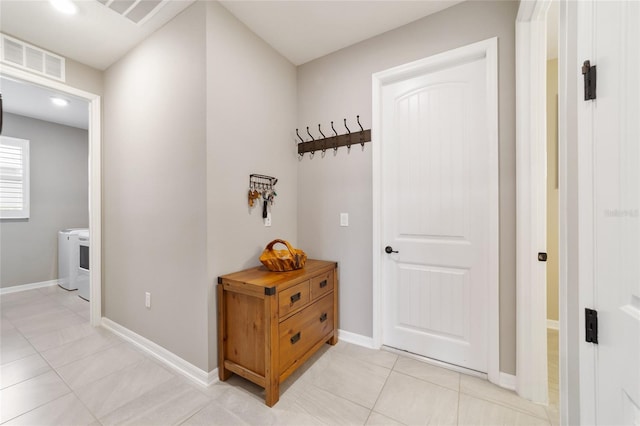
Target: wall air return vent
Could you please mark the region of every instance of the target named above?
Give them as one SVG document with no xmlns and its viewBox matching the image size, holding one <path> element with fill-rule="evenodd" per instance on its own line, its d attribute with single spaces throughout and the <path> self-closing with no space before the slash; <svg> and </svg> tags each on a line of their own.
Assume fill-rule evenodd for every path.
<svg viewBox="0 0 640 426">
<path fill-rule="evenodd" d="M 168 0 L 95 0 L 134 23 L 141 25 L 157 13 Z"/>
<path fill-rule="evenodd" d="M 61 81 L 65 82 L 65 58 L 46 51 L 37 47 L 8 36 L 0 33 L 0 62 L 9 65 Z"/>
</svg>

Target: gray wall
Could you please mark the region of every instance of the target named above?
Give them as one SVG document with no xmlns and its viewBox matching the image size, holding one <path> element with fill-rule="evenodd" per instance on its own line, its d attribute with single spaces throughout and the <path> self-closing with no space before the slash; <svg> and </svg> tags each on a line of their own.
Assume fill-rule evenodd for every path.
<svg viewBox="0 0 640 426">
<path fill-rule="evenodd" d="M 58 278 L 57 255 L 57 234 L 60 229 L 75 227 L 88 227 L 88 134 L 85 130 L 39 120 L 5 112 L 2 135 L 30 140 L 30 219 L 0 219 L 0 288 L 24 284 L 53 280 Z"/>
<path fill-rule="evenodd" d="M 209 311 L 209 368 L 217 367 L 215 288 L 217 276 L 260 264 L 258 258 L 267 243 L 276 238 L 283 238 L 297 244 L 297 169 L 295 143 L 292 137 L 296 114 L 296 68 L 216 2 L 207 2 L 207 208 Z M 251 172 L 278 177 L 277 194 L 272 210 L 272 227 L 264 227 L 259 202 L 250 210 L 247 201 L 248 182 Z"/>
<path fill-rule="evenodd" d="M 103 169 L 104 177 L 104 316 L 151 340 L 207 372 L 217 367 L 215 287 L 217 276 L 258 264 L 258 255 L 270 240 L 280 237 L 296 242 L 297 196 L 295 148 L 290 133 L 295 124 L 296 85 L 295 68 L 237 20 L 216 2 L 197 2 L 108 69 L 105 74 Z M 273 227 L 263 227 L 260 208 L 248 209 L 247 194 L 250 172 L 278 176 L 277 198 L 273 208 Z M 145 291 L 152 292 L 152 309 L 144 308 Z"/>
<path fill-rule="evenodd" d="M 206 188 L 206 132 L 205 5 L 197 2 L 148 38 L 106 71 L 104 76 L 103 207 L 103 274 L 104 316 L 151 340 L 200 368 L 207 371 L 207 292 L 208 284 L 206 254 L 207 235 Z M 151 309 L 144 308 L 145 292 L 151 292 Z"/>
<path fill-rule="evenodd" d="M 478 2 L 463 3 L 410 24 L 298 67 L 298 127 L 327 125 L 332 121 L 339 123 L 346 117 L 353 131 L 355 116 L 359 114 L 364 128 L 371 128 L 372 98 L 371 75 L 378 71 L 492 37 L 498 36 L 499 54 L 500 270 L 500 370 L 511 374 L 515 373 L 515 31 L 518 1 Z M 352 147 L 350 155 L 343 147 L 335 157 L 329 151 L 324 159 L 318 153 L 313 160 L 306 157 L 299 165 L 298 201 L 299 205 L 298 232 L 299 244 L 310 256 L 340 261 L 341 285 L 340 329 L 372 337 L 372 216 L 371 212 L 372 180 L 371 148 L 367 145 L 363 153 L 359 147 Z M 351 225 L 346 228 L 339 226 L 339 212 L 349 212 Z"/>
</svg>

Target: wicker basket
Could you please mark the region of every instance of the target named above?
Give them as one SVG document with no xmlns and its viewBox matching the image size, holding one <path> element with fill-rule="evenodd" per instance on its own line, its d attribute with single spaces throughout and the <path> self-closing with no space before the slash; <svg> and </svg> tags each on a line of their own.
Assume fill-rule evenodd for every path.
<svg viewBox="0 0 640 426">
<path fill-rule="evenodd" d="M 306 253 L 302 250 L 293 248 L 289 242 L 279 239 L 277 239 L 270 242 L 266 247 L 260 257 L 261 263 L 271 271 L 280 272 L 290 271 L 303 268 L 307 259 Z M 286 246 L 288 250 L 274 250 L 273 247 L 276 243 L 280 243 Z"/>
</svg>

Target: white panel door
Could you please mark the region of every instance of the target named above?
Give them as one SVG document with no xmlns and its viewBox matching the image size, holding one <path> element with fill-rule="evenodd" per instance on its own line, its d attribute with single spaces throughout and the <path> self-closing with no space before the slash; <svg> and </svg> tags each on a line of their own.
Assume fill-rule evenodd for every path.
<svg viewBox="0 0 640 426">
<path fill-rule="evenodd" d="M 579 147 L 583 151 L 579 158 L 579 167 L 592 173 L 582 175 L 579 185 L 586 189 L 581 194 L 581 235 L 588 235 L 580 250 L 589 252 L 581 258 L 581 291 L 589 293 L 583 300 L 586 308 L 596 309 L 598 313 L 598 344 L 586 343 L 582 334 L 581 364 L 587 380 L 581 380 L 581 391 L 589 396 L 582 398 L 583 423 L 591 422 L 594 417 L 597 425 L 640 425 L 640 73 L 640 1 L 594 2 L 581 3 L 581 60 L 588 60 L 597 67 L 597 99 L 588 101 L 580 100 Z M 595 380 L 590 380 L 594 372 Z"/>
<path fill-rule="evenodd" d="M 399 253 L 383 254 L 382 268 L 383 344 L 445 362 L 483 372 L 488 370 L 490 286 L 497 283 L 497 179 L 497 145 L 491 129 L 495 112 L 488 110 L 487 57 L 472 56 L 467 58 L 454 57 L 420 73 L 383 86 L 381 93 L 382 193 L 382 243 Z"/>
</svg>

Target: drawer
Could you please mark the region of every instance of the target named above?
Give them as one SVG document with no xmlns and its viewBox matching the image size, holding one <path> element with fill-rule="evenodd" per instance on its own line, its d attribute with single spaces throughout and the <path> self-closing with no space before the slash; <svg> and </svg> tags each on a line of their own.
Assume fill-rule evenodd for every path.
<svg viewBox="0 0 640 426">
<path fill-rule="evenodd" d="M 305 281 L 280 292 L 278 296 L 279 312 L 279 316 L 282 317 L 291 312 L 308 303 L 310 299 L 309 281 Z"/>
<path fill-rule="evenodd" d="M 311 300 L 314 300 L 329 292 L 333 290 L 334 278 L 334 274 L 333 269 L 321 275 L 314 277 L 310 280 L 311 290 Z"/>
<path fill-rule="evenodd" d="M 302 355 L 322 338 L 333 330 L 334 315 L 333 306 L 333 295 L 329 294 L 281 323 L 279 326 L 279 362 L 281 374 Z"/>
</svg>

